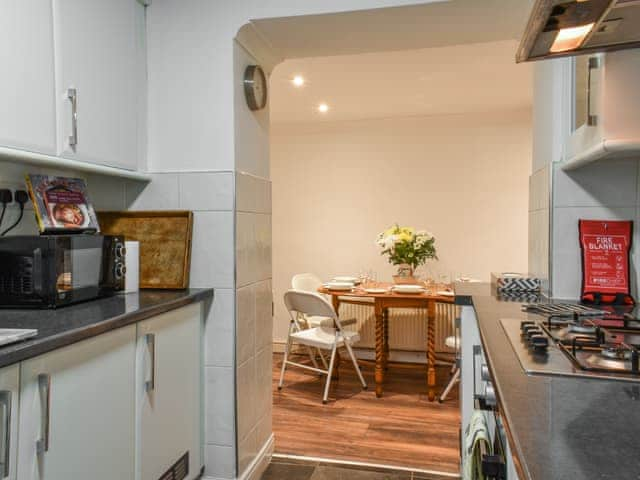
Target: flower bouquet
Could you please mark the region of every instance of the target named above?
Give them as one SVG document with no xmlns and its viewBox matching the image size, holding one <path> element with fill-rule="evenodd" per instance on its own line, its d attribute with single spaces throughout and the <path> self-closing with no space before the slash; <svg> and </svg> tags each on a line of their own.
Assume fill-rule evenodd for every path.
<svg viewBox="0 0 640 480">
<path fill-rule="evenodd" d="M 435 244 L 435 237 L 430 233 L 424 230 L 417 231 L 411 227 L 401 227 L 397 224 L 378 234 L 377 244 L 382 250 L 380 255 L 387 255 L 389 263 L 398 266 L 398 274 L 394 276 L 395 283 L 415 283 L 415 279 L 413 275 L 416 268 L 422 265 L 429 259 L 437 259 Z"/>
</svg>

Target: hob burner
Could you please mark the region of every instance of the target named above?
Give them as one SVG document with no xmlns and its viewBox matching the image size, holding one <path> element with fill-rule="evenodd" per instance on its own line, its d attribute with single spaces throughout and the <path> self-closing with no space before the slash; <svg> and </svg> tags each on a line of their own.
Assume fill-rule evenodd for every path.
<svg viewBox="0 0 640 480">
<path fill-rule="evenodd" d="M 604 357 L 609 359 L 622 360 L 629 360 L 631 357 L 631 350 L 621 346 L 607 346 L 603 347 L 599 354 Z"/>
</svg>

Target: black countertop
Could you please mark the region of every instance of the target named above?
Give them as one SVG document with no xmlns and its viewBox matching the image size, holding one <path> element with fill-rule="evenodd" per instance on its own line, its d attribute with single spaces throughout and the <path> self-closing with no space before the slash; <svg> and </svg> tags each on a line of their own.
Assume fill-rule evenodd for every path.
<svg viewBox="0 0 640 480">
<path fill-rule="evenodd" d="M 525 374 L 499 322 L 501 318 L 526 319 L 528 314 L 521 312 L 521 303 L 502 301 L 493 295 L 489 284 L 457 284 L 456 304 L 473 305 L 477 316 L 484 349 L 493 377 L 502 412 L 513 441 L 512 452 L 526 480 L 640 479 L 640 443 L 636 443 L 640 429 L 640 383 L 581 378 Z"/>
<path fill-rule="evenodd" d="M 38 330 L 38 335 L 28 340 L 0 347 L 0 368 L 47 352 L 154 316 L 196 302 L 213 299 L 213 289 L 188 289 L 181 291 L 157 290 L 142 290 L 138 293 L 122 294 L 52 310 L 10 310 L 0 309 L 0 328 L 25 328 Z"/>
</svg>

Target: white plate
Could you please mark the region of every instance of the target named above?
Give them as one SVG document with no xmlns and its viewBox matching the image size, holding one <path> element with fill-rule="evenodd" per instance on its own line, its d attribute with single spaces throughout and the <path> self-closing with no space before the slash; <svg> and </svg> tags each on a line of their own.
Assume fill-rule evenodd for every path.
<svg viewBox="0 0 640 480">
<path fill-rule="evenodd" d="M 420 285 L 413 285 L 407 284 L 409 285 L 394 285 L 393 290 L 399 293 L 421 293 L 425 291 L 424 287 Z"/>
<path fill-rule="evenodd" d="M 351 291 L 353 288 L 353 283 L 347 282 L 330 282 L 324 285 L 330 290 L 339 291 Z"/>
<path fill-rule="evenodd" d="M 444 291 L 438 291 L 435 293 L 439 296 L 455 296 L 455 293 L 452 291 L 442 290 Z"/>
<path fill-rule="evenodd" d="M 387 290 L 383 288 L 366 288 L 363 290 L 367 293 L 374 294 L 382 294 L 387 292 Z"/>
<path fill-rule="evenodd" d="M 355 277 L 349 276 L 337 276 L 332 279 L 333 282 L 344 283 L 350 283 L 355 284 L 359 282 L 359 279 Z"/>
</svg>

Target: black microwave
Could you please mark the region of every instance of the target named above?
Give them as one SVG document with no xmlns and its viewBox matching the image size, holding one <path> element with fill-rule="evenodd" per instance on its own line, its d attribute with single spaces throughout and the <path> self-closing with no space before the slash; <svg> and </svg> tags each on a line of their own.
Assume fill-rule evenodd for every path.
<svg viewBox="0 0 640 480">
<path fill-rule="evenodd" d="M 44 308 L 53 308 L 110 295 L 123 289 L 126 270 L 124 260 L 125 249 L 123 237 L 115 236 L 82 234 L 77 235 L 9 236 L 0 238 L 0 307 L 10 308 L 19 307 Z"/>
</svg>

